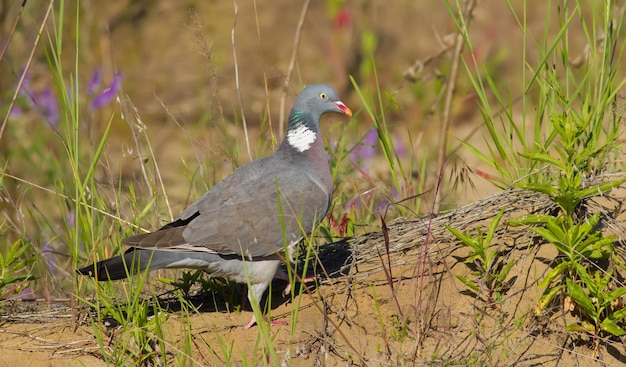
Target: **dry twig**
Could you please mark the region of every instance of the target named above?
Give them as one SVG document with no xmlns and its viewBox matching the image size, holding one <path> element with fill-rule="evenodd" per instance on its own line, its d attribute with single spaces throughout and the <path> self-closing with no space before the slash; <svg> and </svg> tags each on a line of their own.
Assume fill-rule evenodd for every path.
<svg viewBox="0 0 626 367">
<path fill-rule="evenodd" d="M 278 136 L 282 138 L 284 133 L 284 127 L 285 117 L 286 109 L 285 111 L 286 98 L 291 76 L 295 67 L 297 56 L 297 52 L 301 37 L 302 30 L 308 9 L 310 4 L 310 0 L 306 0 L 303 6 L 298 24 L 296 30 L 289 66 L 287 71 L 283 85 L 283 89 L 280 102 L 279 132 Z"/>
</svg>

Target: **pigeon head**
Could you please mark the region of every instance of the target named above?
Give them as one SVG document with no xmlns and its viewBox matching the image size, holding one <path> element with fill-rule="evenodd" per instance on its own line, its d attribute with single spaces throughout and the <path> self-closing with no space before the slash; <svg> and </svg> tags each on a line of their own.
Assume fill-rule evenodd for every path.
<svg viewBox="0 0 626 367">
<path fill-rule="evenodd" d="M 312 84 L 303 89 L 296 99 L 290 113 L 286 141 L 290 146 L 301 152 L 308 150 L 316 139 L 319 132 L 319 122 L 322 115 L 328 112 L 336 112 L 344 114 L 348 116 L 352 116 L 352 112 L 339 98 L 335 89 L 328 85 L 324 84 Z"/>
</svg>

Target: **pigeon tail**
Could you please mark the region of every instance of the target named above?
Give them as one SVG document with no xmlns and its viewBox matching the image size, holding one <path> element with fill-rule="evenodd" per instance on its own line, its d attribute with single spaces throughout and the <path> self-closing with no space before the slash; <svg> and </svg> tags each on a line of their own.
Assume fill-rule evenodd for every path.
<svg viewBox="0 0 626 367">
<path fill-rule="evenodd" d="M 240 255 L 222 255 L 212 252 L 178 251 L 154 249 L 145 249 L 132 247 L 122 255 L 110 258 L 77 270 L 78 273 L 96 278 L 98 281 L 119 280 L 149 270 L 187 268 L 205 270 L 215 276 L 226 277 L 238 283 L 265 283 L 267 287 L 280 263 L 280 257 L 276 256 L 266 257 L 249 261 L 243 261 Z M 249 276 L 245 272 L 249 272 Z"/>
</svg>

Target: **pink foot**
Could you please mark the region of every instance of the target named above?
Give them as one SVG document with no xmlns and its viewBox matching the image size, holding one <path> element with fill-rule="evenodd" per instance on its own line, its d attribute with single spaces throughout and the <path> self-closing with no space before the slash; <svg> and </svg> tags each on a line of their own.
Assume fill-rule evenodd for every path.
<svg viewBox="0 0 626 367">
<path fill-rule="evenodd" d="M 274 276 L 274 278 L 275 278 L 287 281 L 288 283 L 284 290 L 283 291 L 283 295 L 288 295 L 291 291 L 291 283 L 288 274 L 282 270 L 283 269 L 278 268 Z M 315 282 L 317 277 L 313 276 L 309 276 L 303 279 L 298 277 L 297 280 L 301 282 L 306 284 L 307 283 Z"/>
<path fill-rule="evenodd" d="M 245 328 L 243 329 L 248 329 L 255 325 L 256 323 L 256 319 L 254 315 L 253 315 L 251 319 L 248 323 L 243 326 Z M 283 325 L 287 325 L 287 322 L 284 320 L 276 320 L 274 321 L 270 321 L 270 326 Z M 267 322 L 267 316 L 264 316 L 264 321 Z"/>
</svg>

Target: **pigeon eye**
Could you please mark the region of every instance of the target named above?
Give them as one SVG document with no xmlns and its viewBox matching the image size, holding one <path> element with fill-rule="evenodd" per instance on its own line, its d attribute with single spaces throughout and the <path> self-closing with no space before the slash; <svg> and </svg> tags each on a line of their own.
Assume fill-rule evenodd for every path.
<svg viewBox="0 0 626 367">
<path fill-rule="evenodd" d="M 327 98 L 327 94 L 325 92 L 321 92 L 319 95 L 319 98 L 323 100 L 325 100 Z"/>
</svg>

